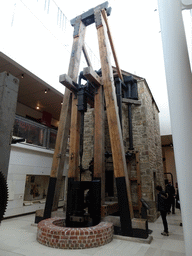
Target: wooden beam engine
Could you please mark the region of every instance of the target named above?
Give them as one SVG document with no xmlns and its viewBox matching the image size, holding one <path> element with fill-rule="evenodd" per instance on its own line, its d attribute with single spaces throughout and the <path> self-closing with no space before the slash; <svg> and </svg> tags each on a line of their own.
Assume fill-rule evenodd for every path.
<svg viewBox="0 0 192 256">
<path fill-rule="evenodd" d="M 127 164 L 125 155 L 116 93 L 115 88 L 114 79 L 107 40 L 109 40 L 115 61 L 120 84 L 125 87 L 124 78 L 119 67 L 118 61 L 107 19 L 111 12 L 111 8 L 108 7 L 108 1 L 75 18 L 71 22 L 74 29 L 72 50 L 68 73 L 60 76 L 60 82 L 66 87 L 63 102 L 56 143 L 46 203 L 44 214 L 44 218 L 50 217 L 52 211 L 57 209 L 60 189 L 59 182 L 62 176 L 69 133 L 70 133 L 69 167 L 68 176 L 68 191 L 66 221 L 66 225 L 71 225 L 86 221 L 86 216 L 83 215 L 83 208 L 79 203 L 84 204 L 83 194 L 85 189 L 89 189 L 92 203 L 87 203 L 90 207 L 90 214 L 92 218 L 92 224 L 98 224 L 101 216 L 101 204 L 104 204 L 105 196 L 105 171 L 104 160 L 105 156 L 104 149 L 104 98 L 108 122 L 113 162 L 114 174 L 116 181 L 121 224 L 121 230 L 122 234 L 132 236 L 131 218 L 133 218 L 133 210 L 131 197 L 130 184 L 127 168 Z M 93 165 L 94 172 L 92 182 L 81 182 L 79 178 L 81 174 L 81 165 L 83 150 L 82 141 L 84 114 L 87 102 L 94 108 L 95 112 L 94 158 Z M 90 60 L 86 50 L 84 42 L 86 27 L 93 23 L 96 25 L 99 47 L 101 66 L 100 72 L 94 71 Z M 77 79 L 82 51 L 83 51 L 88 67 L 86 67 L 80 75 L 79 82 Z M 81 79 L 86 79 L 86 85 L 81 85 Z"/>
</svg>

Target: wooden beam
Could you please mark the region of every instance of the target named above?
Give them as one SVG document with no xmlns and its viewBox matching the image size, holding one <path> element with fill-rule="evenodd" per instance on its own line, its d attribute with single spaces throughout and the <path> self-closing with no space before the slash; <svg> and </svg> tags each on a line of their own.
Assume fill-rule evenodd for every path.
<svg viewBox="0 0 192 256">
<path fill-rule="evenodd" d="M 68 142 L 70 125 L 71 117 L 71 109 L 72 95 L 69 91 L 67 88 L 65 93 L 61 112 L 58 130 L 56 141 L 55 149 L 53 159 L 51 173 L 50 178 L 52 177 L 56 179 L 55 189 L 54 194 L 53 202 L 52 211 L 56 211 L 58 207 L 58 205 L 60 194 L 62 182 L 63 171 L 66 158 L 66 153 Z"/>
<path fill-rule="evenodd" d="M 115 62 L 119 78 L 123 81 L 123 77 L 121 71 L 117 57 L 117 56 L 114 45 L 112 37 L 111 32 L 108 21 L 107 15 L 105 10 L 104 9 L 101 11 L 106 24 L 108 36 L 109 38 L 109 40 L 111 47 Z"/>
<path fill-rule="evenodd" d="M 131 104 L 137 105 L 141 105 L 141 101 L 140 100 L 136 100 L 124 98 L 122 98 L 122 103 Z"/>
<path fill-rule="evenodd" d="M 114 175 L 116 179 L 116 183 L 118 182 L 124 184 L 124 178 L 128 175 L 125 156 L 123 141 L 121 128 L 119 118 L 116 98 L 112 67 L 110 57 L 106 35 L 106 28 L 104 22 L 96 22 L 98 37 L 101 63 L 102 73 L 103 84 L 105 97 L 106 105 L 107 116 L 109 129 L 110 139 L 113 159 Z M 127 191 L 127 195 L 129 203 L 129 209 L 130 213 L 133 212 L 132 204 L 130 187 L 128 181 L 127 183 L 128 178 L 126 178 L 126 187 L 125 191 Z M 99 13 L 95 13 L 95 17 L 100 18 L 102 21 L 102 16 L 99 17 Z"/>
<path fill-rule="evenodd" d="M 92 68 L 93 67 L 87 67 L 83 69 L 83 75 L 92 83 L 98 86 L 100 86 L 102 83 L 102 78 L 100 77 L 99 76 Z"/>
<path fill-rule="evenodd" d="M 75 93 L 76 91 L 77 93 L 77 87 L 76 87 L 74 82 L 73 81 L 67 74 L 62 74 L 64 75 L 60 75 L 59 80 L 60 83 L 62 84 L 71 91 Z"/>
<path fill-rule="evenodd" d="M 83 13 L 79 16 L 76 17 L 70 21 L 72 26 L 74 26 L 76 21 L 76 19 L 80 18 L 85 25 L 86 26 L 88 26 L 94 23 L 95 22 L 94 17 L 94 11 L 97 10 L 106 9 L 107 11 L 107 15 L 110 15 L 111 11 L 111 8 L 108 8 L 109 3 L 107 1 L 99 5 L 94 8 L 89 9 L 88 11 Z"/>
<path fill-rule="evenodd" d="M 129 161 L 127 164 L 127 175 L 125 176 L 126 178 L 126 184 L 130 184 L 129 185 L 130 190 L 127 192 L 131 194 L 130 195 L 128 198 L 129 202 L 129 206 L 131 204 L 131 208 L 132 207 L 130 211 L 131 220 L 133 217 L 134 219 L 134 211 L 133 211 L 134 209 L 132 205 L 131 189 L 131 183 L 130 179 L 131 175 L 131 164 Z M 130 202 L 131 200 L 131 203 Z"/>
<path fill-rule="evenodd" d="M 52 210 L 57 210 L 59 198 L 60 190 L 55 194 L 56 187 L 60 188 L 57 184 L 62 177 L 67 147 L 71 115 L 71 93 L 67 88 L 64 95 L 63 102 L 61 111 L 56 142 L 51 171 L 49 184 L 46 202 L 44 213 L 44 218 L 50 218 Z M 79 26 L 79 32 L 74 35 L 73 43 L 71 55 L 68 72 L 68 76 L 75 81 L 77 81 L 77 76 L 78 76 L 82 47 L 84 43 L 85 27 L 83 23 L 77 20 L 77 23 L 80 22 Z M 54 209 L 52 208 L 54 204 Z"/>
<path fill-rule="evenodd" d="M 83 51 L 84 56 L 88 66 L 91 67 L 92 67 L 91 61 L 88 54 L 85 44 L 84 44 L 82 49 Z"/>
<path fill-rule="evenodd" d="M 138 200 L 139 210 L 139 214 L 141 214 L 141 212 L 142 202 L 140 200 L 142 196 L 141 187 L 141 180 L 140 165 L 139 152 L 137 151 L 135 155 L 136 157 L 136 163 L 137 179 L 137 188 Z"/>
<path fill-rule="evenodd" d="M 78 177 L 79 167 L 78 169 L 79 163 L 79 154 L 80 134 L 80 113 L 77 108 L 78 102 L 77 98 L 73 95 L 72 102 L 71 126 L 70 131 L 70 136 L 69 155 L 69 167 L 68 178 L 74 178 L 76 181 Z M 78 57 L 78 59 L 74 60 L 78 66 L 78 70 L 79 70 L 80 60 L 82 49 L 84 44 L 84 40 L 86 27 L 81 21 L 80 26 L 80 34 L 77 48 L 73 51 Z M 75 81 L 77 80 L 78 72 L 76 74 L 76 79 L 72 79 Z"/>
<path fill-rule="evenodd" d="M 68 178 L 74 178 L 76 181 L 78 178 L 79 155 L 80 137 L 80 113 L 77 108 L 78 100 L 77 98 L 73 97 L 72 106 L 71 122 L 70 135 L 69 155 L 69 167 Z"/>
<path fill-rule="evenodd" d="M 105 139 L 104 128 L 105 130 L 104 125 L 105 120 L 104 115 L 104 95 L 103 88 L 101 85 L 98 89 L 97 94 L 95 94 L 94 107 L 95 122 L 94 141 L 94 178 L 100 178 L 101 180 L 101 204 L 104 204 L 105 200 L 105 165 L 104 144 Z"/>
</svg>

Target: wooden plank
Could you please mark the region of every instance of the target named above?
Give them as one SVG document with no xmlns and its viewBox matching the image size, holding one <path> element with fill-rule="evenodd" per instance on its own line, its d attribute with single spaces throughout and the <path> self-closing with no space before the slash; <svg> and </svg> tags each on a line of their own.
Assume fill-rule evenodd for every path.
<svg viewBox="0 0 192 256">
<path fill-rule="evenodd" d="M 64 166 L 68 140 L 70 126 L 71 120 L 71 110 L 72 106 L 71 99 L 71 93 L 67 88 L 65 91 L 61 112 L 59 124 L 55 148 L 53 159 L 51 172 L 50 177 L 56 179 L 56 186 L 57 190 L 54 190 L 54 196 L 52 210 L 57 210 L 60 192 L 60 188 L 59 184 L 63 174 L 63 170 Z M 78 74 L 79 70 L 82 47 L 84 43 L 85 32 L 85 28 L 84 24 L 80 21 L 79 31 L 79 35 L 74 37 L 70 61 L 68 71 L 68 75 L 73 81 L 77 81 Z M 48 195 L 45 203 L 49 203 L 51 206 L 51 202 L 47 202 L 49 200 Z"/>
<path fill-rule="evenodd" d="M 99 76 L 92 68 L 93 67 L 87 67 L 83 69 L 83 75 L 92 83 L 98 86 L 100 86 L 102 83 L 102 78 L 100 77 Z"/>
<path fill-rule="evenodd" d="M 60 75 L 59 80 L 60 83 L 62 84 L 71 91 L 73 92 L 77 92 L 77 88 L 74 84 L 73 80 L 66 74 L 62 74 L 64 75 Z"/>
<path fill-rule="evenodd" d="M 71 126 L 70 131 L 70 136 L 69 155 L 69 167 L 68 178 L 74 178 L 76 181 L 78 177 L 78 173 L 79 167 L 78 169 L 79 163 L 79 154 L 80 134 L 80 113 L 77 108 L 78 102 L 77 103 L 77 99 L 73 94 L 72 103 Z M 73 51 L 76 56 L 78 56 L 78 59 L 74 60 L 79 71 L 81 53 L 84 43 L 85 31 L 86 27 L 85 26 L 81 21 L 80 26 L 80 37 L 77 44 L 77 48 Z M 76 75 L 76 78 L 72 81 L 77 81 L 78 72 L 74 75 Z"/>
<path fill-rule="evenodd" d="M 106 11 L 104 9 L 101 11 L 106 24 L 108 36 L 109 38 L 109 40 L 111 47 L 115 62 L 117 70 L 118 75 L 121 80 L 123 81 L 123 78 L 119 64 L 116 53 L 113 41 L 110 29 L 108 22 L 108 18 L 107 17 Z"/>
<path fill-rule="evenodd" d="M 109 129 L 111 146 L 113 159 L 114 175 L 116 179 L 121 177 L 125 177 L 126 179 L 127 196 L 128 196 L 130 214 L 133 212 L 130 187 L 126 163 L 124 148 L 121 128 L 119 118 L 114 84 L 113 73 L 108 46 L 108 43 L 106 37 L 106 28 L 102 22 L 103 26 L 98 25 L 97 29 L 99 45 L 101 65 L 102 69 L 102 73 L 104 92 L 105 96 L 107 116 Z"/>
<path fill-rule="evenodd" d="M 122 103 L 130 104 L 141 105 L 141 101 L 140 100 L 136 100 L 124 98 L 122 98 Z"/>
<path fill-rule="evenodd" d="M 82 50 L 83 50 L 83 53 L 88 66 L 91 67 L 92 67 L 91 61 L 88 54 L 87 49 L 84 43 Z"/>
<path fill-rule="evenodd" d="M 72 96 L 68 89 L 67 88 L 65 93 L 61 112 L 60 119 L 57 136 L 56 141 L 55 148 L 52 165 L 51 173 L 50 177 L 53 177 L 57 179 L 54 195 L 53 202 L 52 211 L 56 211 L 58 207 L 59 198 L 61 189 L 61 185 L 64 165 L 65 163 L 67 146 L 68 142 L 69 133 L 71 116 L 71 106 Z"/>
<path fill-rule="evenodd" d="M 70 132 L 70 136 L 69 155 L 69 167 L 68 178 L 74 178 L 76 181 L 78 178 L 79 155 L 80 137 L 80 113 L 77 108 L 78 101 L 77 98 L 73 97 L 72 106 L 71 125 Z"/>
<path fill-rule="evenodd" d="M 67 146 L 67 142 L 69 133 L 69 129 L 70 125 L 69 125 L 71 106 L 71 95 L 70 91 L 66 89 L 63 101 L 63 103 L 61 111 L 60 118 L 57 135 L 53 159 L 50 177 L 57 178 L 58 173 L 59 173 L 63 166 L 63 162 L 65 157 Z"/>
<path fill-rule="evenodd" d="M 130 179 L 131 175 L 131 162 L 127 162 L 127 172 L 126 179 L 126 183 L 129 184 L 130 192 L 128 190 L 128 193 L 130 193 L 129 202 L 129 204 L 131 200 L 131 202 L 132 208 L 130 212 L 131 218 L 134 218 L 134 210 L 133 212 L 134 208 L 132 204 L 131 189 L 131 177 Z"/>
<path fill-rule="evenodd" d="M 94 144 L 94 178 L 101 178 L 101 204 L 104 204 L 105 198 L 105 165 L 104 144 L 105 137 L 104 132 L 104 120 L 105 122 L 104 113 L 104 95 L 103 88 L 101 85 L 98 89 L 98 91 L 96 95 L 95 93 L 94 108 L 95 119 Z"/>
<path fill-rule="evenodd" d="M 140 200 L 142 196 L 141 189 L 141 178 L 140 167 L 139 152 L 136 152 L 135 157 L 136 155 L 136 163 L 137 179 L 137 189 L 138 199 L 139 213 L 141 213 L 141 210 L 142 204 Z"/>
</svg>

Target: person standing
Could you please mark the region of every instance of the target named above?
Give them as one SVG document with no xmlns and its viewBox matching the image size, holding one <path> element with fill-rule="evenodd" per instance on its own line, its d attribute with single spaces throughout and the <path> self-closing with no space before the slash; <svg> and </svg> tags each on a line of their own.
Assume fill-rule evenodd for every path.
<svg viewBox="0 0 192 256">
<path fill-rule="evenodd" d="M 176 187 L 177 191 L 176 196 L 176 207 L 177 209 L 181 209 L 180 204 L 179 192 L 178 187 L 178 183 L 176 183 Z M 181 221 L 180 226 L 182 226 L 182 222 Z"/>
<path fill-rule="evenodd" d="M 175 214 L 175 189 L 173 185 L 170 184 L 172 183 L 167 180 L 169 179 L 166 179 L 165 182 L 165 192 L 169 194 L 168 195 L 169 209 L 168 214 L 171 213 L 171 207 L 172 209 L 172 214 Z"/>
<path fill-rule="evenodd" d="M 168 225 L 166 217 L 169 210 L 168 193 L 167 193 L 164 191 L 163 191 L 162 187 L 158 185 L 157 187 L 156 185 L 156 190 L 158 191 L 157 204 L 157 210 L 160 211 L 161 216 L 164 228 L 164 232 L 161 233 L 161 235 L 165 236 L 169 236 L 168 227 Z"/>
</svg>

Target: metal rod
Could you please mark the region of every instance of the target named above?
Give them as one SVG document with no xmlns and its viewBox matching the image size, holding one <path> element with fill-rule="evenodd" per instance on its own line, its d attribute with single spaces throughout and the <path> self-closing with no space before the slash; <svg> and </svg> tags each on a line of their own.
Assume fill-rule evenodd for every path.
<svg viewBox="0 0 192 256">
<path fill-rule="evenodd" d="M 122 130 L 122 84 L 120 79 L 116 80 L 116 91 L 117 99 L 118 109 L 120 122 L 121 128 Z"/>
<path fill-rule="evenodd" d="M 128 116 L 129 132 L 129 150 L 133 150 L 134 149 L 133 146 L 133 134 L 132 129 L 133 131 L 132 122 L 132 109 L 131 105 L 133 104 L 128 104 Z M 128 97 L 131 98 L 131 85 L 129 82 L 128 87 Z"/>
<path fill-rule="evenodd" d="M 129 123 L 128 121 L 129 125 L 129 150 L 133 150 L 134 149 L 133 146 L 133 139 L 132 124 L 132 109 L 131 104 L 128 104 L 128 119 Z"/>
</svg>

